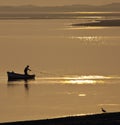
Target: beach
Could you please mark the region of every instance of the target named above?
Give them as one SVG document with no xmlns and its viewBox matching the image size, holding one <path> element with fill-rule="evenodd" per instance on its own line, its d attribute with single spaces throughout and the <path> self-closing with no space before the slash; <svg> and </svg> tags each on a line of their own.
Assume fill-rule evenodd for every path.
<svg viewBox="0 0 120 125">
<path fill-rule="evenodd" d="M 0 125 L 119 125 L 120 123 L 120 112 L 116 112 L 112 113 L 107 113 L 97 114 L 82 116 L 74 116 L 59 118 L 50 119 L 42 120 L 24 121 L 14 122 L 4 123 L 0 123 Z"/>
</svg>

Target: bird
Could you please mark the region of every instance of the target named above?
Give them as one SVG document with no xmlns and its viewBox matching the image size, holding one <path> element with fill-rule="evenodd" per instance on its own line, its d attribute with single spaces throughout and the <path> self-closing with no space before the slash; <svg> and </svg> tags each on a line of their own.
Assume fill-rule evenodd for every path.
<svg viewBox="0 0 120 125">
<path fill-rule="evenodd" d="M 102 112 L 105 113 L 107 112 L 105 109 L 101 108 Z"/>
</svg>

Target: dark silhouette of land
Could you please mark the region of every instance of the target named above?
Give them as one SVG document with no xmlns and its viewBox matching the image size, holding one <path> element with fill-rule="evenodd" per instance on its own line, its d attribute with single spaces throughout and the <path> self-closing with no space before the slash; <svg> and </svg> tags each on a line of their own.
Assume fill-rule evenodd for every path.
<svg viewBox="0 0 120 125">
<path fill-rule="evenodd" d="M 75 116 L 60 118 L 50 119 L 42 120 L 38 120 L 24 121 L 18 122 L 4 123 L 0 123 L 0 125 L 120 125 L 120 112 L 116 112 L 112 113 L 105 113 L 92 115 L 80 116 Z"/>
<path fill-rule="evenodd" d="M 73 24 L 73 26 L 99 26 L 97 27 L 102 26 L 107 26 L 105 27 L 109 26 L 107 27 L 111 26 L 109 27 L 116 26 L 120 26 L 120 20 L 100 20 L 102 21 L 98 21 L 87 23 Z"/>
</svg>

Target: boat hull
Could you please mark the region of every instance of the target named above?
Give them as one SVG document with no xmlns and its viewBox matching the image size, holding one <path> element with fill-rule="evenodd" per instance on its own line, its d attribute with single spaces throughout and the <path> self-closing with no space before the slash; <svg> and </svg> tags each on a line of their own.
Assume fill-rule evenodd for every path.
<svg viewBox="0 0 120 125">
<path fill-rule="evenodd" d="M 7 72 L 8 77 L 8 81 L 20 80 L 24 80 L 35 79 L 35 75 L 28 75 L 22 74 L 11 72 Z"/>
</svg>

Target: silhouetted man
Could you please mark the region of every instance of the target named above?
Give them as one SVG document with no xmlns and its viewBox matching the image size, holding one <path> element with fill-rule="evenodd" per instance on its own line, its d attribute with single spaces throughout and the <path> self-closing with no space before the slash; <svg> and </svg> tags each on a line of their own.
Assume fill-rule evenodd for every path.
<svg viewBox="0 0 120 125">
<path fill-rule="evenodd" d="M 27 65 L 24 70 L 25 75 L 28 75 L 28 71 L 32 71 L 29 69 L 29 65 Z"/>
</svg>

